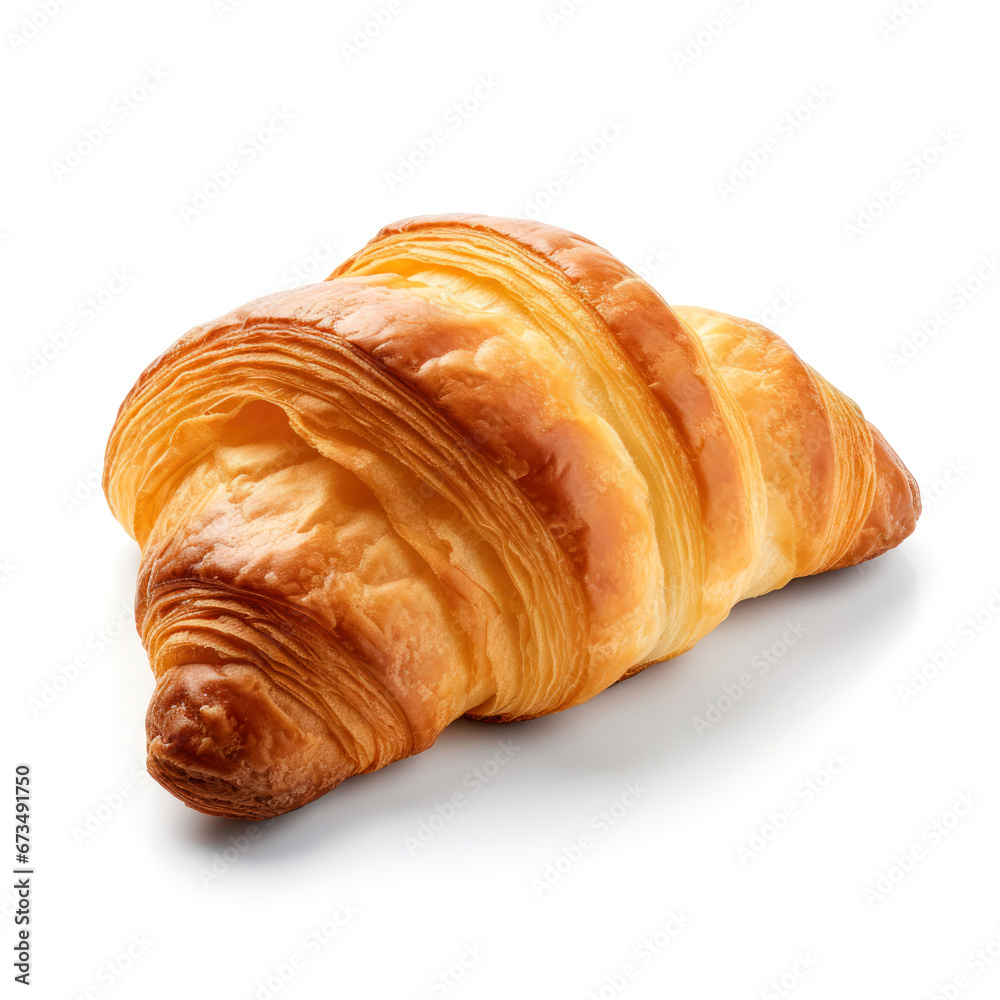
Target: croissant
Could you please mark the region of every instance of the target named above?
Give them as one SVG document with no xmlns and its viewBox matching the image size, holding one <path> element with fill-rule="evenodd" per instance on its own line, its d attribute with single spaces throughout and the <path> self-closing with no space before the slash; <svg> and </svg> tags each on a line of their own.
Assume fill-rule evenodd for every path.
<svg viewBox="0 0 1000 1000">
<path fill-rule="evenodd" d="M 187 334 L 147 368 L 122 404 L 108 444 L 103 484 L 112 512 L 141 548 L 135 619 L 157 681 L 146 719 L 149 772 L 195 810 L 257 820 L 303 806 L 346 779 L 424 750 L 460 715 L 498 722 L 531 719 L 578 704 L 652 663 L 679 655 L 718 624 L 736 602 L 782 587 L 789 579 L 856 564 L 895 546 L 912 531 L 921 508 L 916 482 L 892 449 L 850 400 L 804 363 L 778 336 L 756 323 L 692 306 L 672 310 L 648 284 L 598 245 L 563 230 L 532 222 L 468 215 L 418 217 L 388 227 L 322 282 L 263 297 Z"/>
</svg>

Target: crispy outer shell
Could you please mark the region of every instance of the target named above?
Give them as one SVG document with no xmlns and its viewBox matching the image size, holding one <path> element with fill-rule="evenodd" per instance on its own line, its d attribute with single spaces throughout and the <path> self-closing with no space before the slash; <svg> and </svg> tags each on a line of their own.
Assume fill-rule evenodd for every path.
<svg viewBox="0 0 1000 1000">
<path fill-rule="evenodd" d="M 781 587 L 790 579 L 860 562 L 893 547 L 912 531 L 919 512 L 919 490 L 905 466 L 852 402 L 799 359 L 783 340 L 757 324 L 693 306 L 673 310 L 637 275 L 589 240 L 543 224 L 468 215 L 417 217 L 386 228 L 324 282 L 263 297 L 189 333 L 146 369 L 122 405 L 107 448 L 104 483 L 111 509 L 142 549 L 135 616 L 157 682 L 147 718 L 149 772 L 191 807 L 217 815 L 262 819 L 301 806 L 345 779 L 425 749 L 459 715 L 504 721 L 536 717 L 578 704 L 647 664 L 680 654 L 719 623 L 737 601 Z"/>
</svg>

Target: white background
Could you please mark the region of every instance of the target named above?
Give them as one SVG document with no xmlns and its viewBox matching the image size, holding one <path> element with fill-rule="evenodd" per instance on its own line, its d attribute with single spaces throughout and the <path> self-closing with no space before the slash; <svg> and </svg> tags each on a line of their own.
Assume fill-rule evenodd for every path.
<svg viewBox="0 0 1000 1000">
<path fill-rule="evenodd" d="M 52 17 L 19 0 L 4 6 L 2 208 L 4 473 L 0 599 L 4 620 L 3 774 L 9 778 L 18 761 L 33 765 L 34 995 L 45 997 L 582 997 L 646 997 L 929 998 L 964 974 L 961 997 L 997 996 L 1000 965 L 977 965 L 976 949 L 1000 950 L 1000 837 L 996 413 L 997 318 L 998 188 L 996 5 L 988 0 L 907 0 L 892 26 L 893 0 L 656 3 L 590 0 L 557 19 L 544 0 L 400 0 L 363 49 L 344 48 L 387 1 L 68 2 Z M 869 566 L 803 582 L 741 606 L 693 651 L 561 715 L 503 729 L 460 720 L 425 754 L 347 783 L 307 808 L 256 828 L 191 812 L 142 774 L 143 718 L 153 681 L 129 615 L 138 556 L 94 484 L 118 404 L 142 368 L 189 327 L 297 280 L 319 280 L 386 222 L 440 210 L 532 215 L 587 235 L 647 274 L 666 299 L 764 318 L 824 375 L 858 401 L 919 478 L 927 508 L 912 539 Z M 905 699 L 900 688 L 950 641 L 955 653 L 920 694 Z M 686 925 L 651 962 L 636 953 L 674 911 Z M 745 673 L 754 684 L 706 730 L 695 723 Z M 520 748 L 477 793 L 469 776 L 494 756 L 500 738 Z M 330 941 L 306 945 L 344 901 L 358 912 Z M 602 836 L 600 817 L 632 783 L 643 793 Z M 803 634 L 763 674 L 761 650 L 780 651 L 790 622 Z M 0 891 L 4 956 L 11 957 L 11 893 Z M 456 792 L 466 797 L 448 823 L 431 819 Z M 592 840 L 573 865 L 559 859 L 586 835 Z M 409 842 L 429 822 L 441 828 L 418 849 Z M 850 762 L 828 781 L 824 765 L 837 753 Z M 292 120 L 277 133 L 260 132 L 278 111 Z M 787 807 L 792 814 L 777 837 L 767 822 Z M 87 134 L 110 124 L 88 154 Z M 755 831 L 771 839 L 752 857 Z M 937 334 L 920 333 L 939 309 Z M 446 971 L 465 953 L 461 979 Z"/>
</svg>

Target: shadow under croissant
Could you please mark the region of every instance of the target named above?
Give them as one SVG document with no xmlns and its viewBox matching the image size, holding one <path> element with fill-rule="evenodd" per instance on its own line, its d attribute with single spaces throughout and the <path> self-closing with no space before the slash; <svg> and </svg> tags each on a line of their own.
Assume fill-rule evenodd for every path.
<svg viewBox="0 0 1000 1000">
<path fill-rule="evenodd" d="M 813 728 L 833 700 L 844 697 L 869 674 L 880 651 L 897 639 L 911 615 L 917 582 L 910 560 L 903 553 L 890 553 L 870 563 L 795 581 L 782 590 L 738 604 L 725 622 L 683 656 L 653 666 L 570 711 L 497 727 L 462 718 L 447 728 L 431 750 L 354 781 L 345 781 L 334 793 L 270 822 L 266 847 L 252 852 L 257 862 L 303 850 L 337 851 L 337 840 L 357 828 L 383 824 L 401 831 L 415 815 L 428 814 L 457 790 L 463 776 L 495 752 L 497 739 L 512 739 L 520 747 L 514 767 L 519 800 L 558 810 L 579 785 L 593 786 L 595 776 L 605 777 L 611 790 L 653 769 L 663 779 L 657 794 L 670 794 L 671 786 L 697 778 L 707 788 L 718 787 L 762 756 L 778 735 Z M 787 620 L 800 620 L 809 628 L 801 642 L 730 714 L 702 738 L 692 729 L 692 717 L 704 712 L 705 704 L 747 668 L 752 656 L 784 631 Z M 212 847 L 227 847 L 232 833 L 246 830 L 246 820 L 222 819 L 185 810 L 170 816 L 182 819 L 188 837 Z M 538 815 L 523 809 L 524 822 L 533 828 Z"/>
<path fill-rule="evenodd" d="M 553 734 L 570 744 L 560 770 L 621 772 L 623 778 L 640 763 L 653 758 L 668 768 L 703 770 L 707 784 L 726 781 L 779 740 L 800 730 L 813 730 L 835 700 L 849 697 L 853 687 L 870 679 L 881 651 L 898 642 L 914 612 L 918 578 L 906 553 L 889 553 L 873 562 L 791 582 L 784 589 L 737 604 L 726 621 L 681 657 L 656 666 L 599 696 L 608 698 L 601 715 L 581 720 L 582 731 L 599 723 L 609 738 L 598 747 L 579 732 Z M 707 704 L 724 702 L 725 687 L 749 674 L 754 683 L 714 722 L 707 717 Z M 805 632 L 786 651 L 781 639 L 790 623 Z M 757 658 L 765 650 L 778 652 L 771 663 Z M 894 681 L 909 664 L 901 660 L 892 674 Z M 593 702 L 581 707 L 585 715 L 598 709 Z M 694 727 L 695 717 L 707 720 L 708 727 Z M 885 696 L 890 705 L 895 691 L 890 683 Z"/>
</svg>

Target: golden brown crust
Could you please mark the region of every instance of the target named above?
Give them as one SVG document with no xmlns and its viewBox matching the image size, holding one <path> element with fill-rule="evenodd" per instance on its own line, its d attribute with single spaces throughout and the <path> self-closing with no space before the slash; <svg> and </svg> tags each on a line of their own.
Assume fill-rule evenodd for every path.
<svg viewBox="0 0 1000 1000">
<path fill-rule="evenodd" d="M 322 283 L 265 297 L 192 331 L 147 368 L 123 404 L 108 446 L 104 485 L 114 513 L 143 548 L 136 615 L 157 681 L 147 720 L 150 772 L 190 806 L 220 815 L 260 818 L 303 805 L 344 779 L 423 750 L 462 713 L 496 722 L 532 718 L 577 704 L 649 664 L 683 652 L 720 621 L 737 600 L 781 586 L 789 579 L 870 558 L 906 537 L 920 510 L 913 477 L 857 408 L 763 327 L 707 310 L 670 307 L 639 277 L 591 241 L 541 224 L 476 216 L 414 218 L 387 228 Z"/>
</svg>

